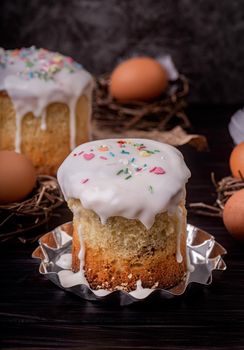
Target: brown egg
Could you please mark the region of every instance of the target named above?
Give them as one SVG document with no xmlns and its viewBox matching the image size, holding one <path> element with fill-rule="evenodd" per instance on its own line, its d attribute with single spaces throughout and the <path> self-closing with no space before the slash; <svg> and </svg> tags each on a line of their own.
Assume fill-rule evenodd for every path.
<svg viewBox="0 0 244 350">
<path fill-rule="evenodd" d="M 226 227 L 229 232 L 237 239 L 244 241 L 244 189 L 243 189 L 234 193 L 228 200 L 225 205 L 223 213 L 223 220 Z"/>
<path fill-rule="evenodd" d="M 233 150 L 230 156 L 230 167 L 233 177 L 239 178 L 239 179 L 241 178 L 240 173 L 241 173 L 244 179 L 244 142 L 238 144 Z"/>
<path fill-rule="evenodd" d="M 0 204 L 4 204 L 21 201 L 32 191 L 35 185 L 36 181 L 36 172 L 34 167 L 29 159 L 25 155 L 17 153 L 13 151 L 3 150 L 5 151 L 0 151 Z"/>
<path fill-rule="evenodd" d="M 160 63 L 154 59 L 149 57 L 141 57 L 137 58 L 133 58 L 125 61 L 118 65 L 112 73 L 110 81 L 110 94 L 116 99 L 120 101 L 149 101 L 158 97 L 166 90 L 168 83 L 167 75 L 166 71 Z"/>
</svg>

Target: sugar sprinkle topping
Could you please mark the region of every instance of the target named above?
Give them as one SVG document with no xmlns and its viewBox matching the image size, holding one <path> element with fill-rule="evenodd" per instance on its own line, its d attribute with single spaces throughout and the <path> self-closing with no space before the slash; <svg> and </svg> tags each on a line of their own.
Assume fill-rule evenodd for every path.
<svg viewBox="0 0 244 350">
<path fill-rule="evenodd" d="M 55 80 L 55 74 L 63 70 L 66 72 L 71 74 L 77 71 L 82 69 L 82 66 L 78 63 L 74 61 L 71 57 L 65 56 L 59 53 L 49 51 L 43 48 L 37 49 L 33 46 L 29 48 L 24 48 L 12 50 L 5 50 L 0 47 L 0 68 L 4 69 L 10 65 L 14 65 L 17 60 L 22 62 L 23 66 L 22 70 L 18 71 L 17 75 L 24 80 L 39 79 L 44 81 Z"/>
<path fill-rule="evenodd" d="M 74 157 L 82 155 L 86 161 L 91 161 L 96 158 L 96 150 L 98 153 L 102 152 L 104 154 L 99 156 L 99 158 L 105 161 L 109 161 L 109 158 L 112 157 L 120 163 L 126 167 L 119 169 L 116 173 L 117 176 L 125 175 L 123 180 L 128 180 L 134 177 L 134 175 L 137 175 L 146 171 L 154 175 L 162 175 L 166 173 L 164 169 L 157 165 L 150 168 L 149 169 L 146 163 L 142 164 L 137 163 L 140 162 L 140 157 L 153 157 L 154 154 L 160 153 L 160 150 L 151 150 L 147 148 L 144 144 L 140 144 L 134 143 L 129 140 L 118 140 L 117 143 L 119 150 L 122 146 L 124 148 L 117 154 L 115 153 L 116 149 L 112 152 L 110 147 L 106 145 L 101 145 L 95 149 L 97 150 L 91 149 L 89 153 L 82 150 L 77 153 L 73 153 Z M 138 154 L 139 158 L 131 157 L 133 158 L 120 158 L 120 154 L 124 156 L 129 156 L 131 153 L 130 149 L 132 146 Z M 152 185 L 148 185 L 148 189 L 152 194 L 154 191 Z M 82 184 L 86 183 L 89 180 L 87 179 L 81 181 Z M 112 165 L 109 162 L 108 165 Z"/>
</svg>

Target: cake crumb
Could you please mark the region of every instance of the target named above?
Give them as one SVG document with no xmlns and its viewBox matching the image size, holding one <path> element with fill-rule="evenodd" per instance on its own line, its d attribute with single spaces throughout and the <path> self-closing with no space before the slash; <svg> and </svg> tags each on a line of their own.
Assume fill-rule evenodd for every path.
<svg viewBox="0 0 244 350">
<path fill-rule="evenodd" d="M 159 283 L 158 281 L 156 282 L 155 283 L 151 288 L 154 289 L 158 287 Z"/>
</svg>

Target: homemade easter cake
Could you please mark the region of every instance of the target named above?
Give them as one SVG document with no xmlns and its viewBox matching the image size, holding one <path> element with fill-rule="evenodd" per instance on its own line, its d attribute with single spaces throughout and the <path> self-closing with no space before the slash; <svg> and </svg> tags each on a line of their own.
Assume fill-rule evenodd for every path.
<svg viewBox="0 0 244 350">
<path fill-rule="evenodd" d="M 92 76 L 71 58 L 48 50 L 33 47 L 13 50 L 5 50 L 0 47 L 0 149 L 13 150 L 26 154 L 40 174 L 55 174 L 59 165 L 76 145 L 89 141 L 90 133 L 90 127 Z"/>
<path fill-rule="evenodd" d="M 190 172 L 185 163 L 182 154 L 175 148 L 169 145 L 146 139 L 109 139 L 89 142 L 79 146 L 67 157 L 58 170 L 58 180 L 68 204 L 74 215 L 73 222 L 73 238 L 72 267 L 74 272 L 81 271 L 92 289 L 124 290 L 130 291 L 135 289 L 139 280 L 143 287 L 153 288 L 157 287 L 168 288 L 177 284 L 183 279 L 187 271 L 186 240 L 185 184 L 190 176 Z"/>
</svg>

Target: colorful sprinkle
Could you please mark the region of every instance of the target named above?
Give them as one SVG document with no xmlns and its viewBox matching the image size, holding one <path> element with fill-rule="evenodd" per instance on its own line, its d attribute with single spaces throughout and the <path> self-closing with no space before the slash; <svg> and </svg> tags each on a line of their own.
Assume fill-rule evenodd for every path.
<svg viewBox="0 0 244 350">
<path fill-rule="evenodd" d="M 101 156 L 98 158 L 105 160 L 109 159 L 108 158 L 103 156 Z"/>
<path fill-rule="evenodd" d="M 95 156 L 95 154 L 91 153 L 85 153 L 84 155 L 83 153 L 83 158 L 87 160 L 90 160 L 94 158 Z"/>
<path fill-rule="evenodd" d="M 80 155 L 81 155 L 85 152 L 83 151 L 81 151 L 77 154 Z"/>
<path fill-rule="evenodd" d="M 151 156 L 151 153 L 146 150 L 141 151 L 139 152 L 140 156 L 144 157 L 148 157 Z"/>
<path fill-rule="evenodd" d="M 84 184 L 88 182 L 90 180 L 88 178 L 83 180 L 82 179 L 81 183 Z"/>
<path fill-rule="evenodd" d="M 116 175 L 119 175 L 125 171 L 122 169 L 118 171 Z"/>
<path fill-rule="evenodd" d="M 71 58 L 62 55 L 58 53 L 53 52 L 43 49 L 37 49 L 33 46 L 29 48 L 23 48 L 15 50 L 0 50 L 0 67 L 4 68 L 8 66 L 8 64 L 14 64 L 19 61 L 23 62 L 23 66 L 22 70 L 18 74 L 18 76 L 25 80 L 30 80 L 36 78 L 46 81 L 50 80 L 54 80 L 54 75 L 62 70 L 71 73 L 81 69 L 81 66 Z"/>
<path fill-rule="evenodd" d="M 124 150 L 124 149 L 120 152 L 123 154 L 130 154 L 130 152 Z"/>
<path fill-rule="evenodd" d="M 135 160 L 135 158 L 132 158 L 130 161 L 132 164 Z"/>
<path fill-rule="evenodd" d="M 115 157 L 115 154 L 113 152 L 109 152 L 109 154 L 113 157 Z"/>
<path fill-rule="evenodd" d="M 133 176 L 131 175 L 130 175 L 126 177 L 125 180 L 127 180 Z"/>
<path fill-rule="evenodd" d="M 159 167 L 154 167 L 150 169 L 149 172 L 153 172 L 154 174 L 161 175 L 165 174 L 165 170 L 163 168 Z"/>
<path fill-rule="evenodd" d="M 150 185 L 148 188 L 149 192 L 152 193 L 154 192 L 153 189 L 154 188 Z"/>
<path fill-rule="evenodd" d="M 151 172 L 155 172 L 153 171 L 157 168 L 155 167 L 152 168 L 148 171 Z"/>
<path fill-rule="evenodd" d="M 105 152 L 109 150 L 108 146 L 104 145 L 103 145 L 99 147 L 98 151 L 103 152 Z"/>
</svg>

